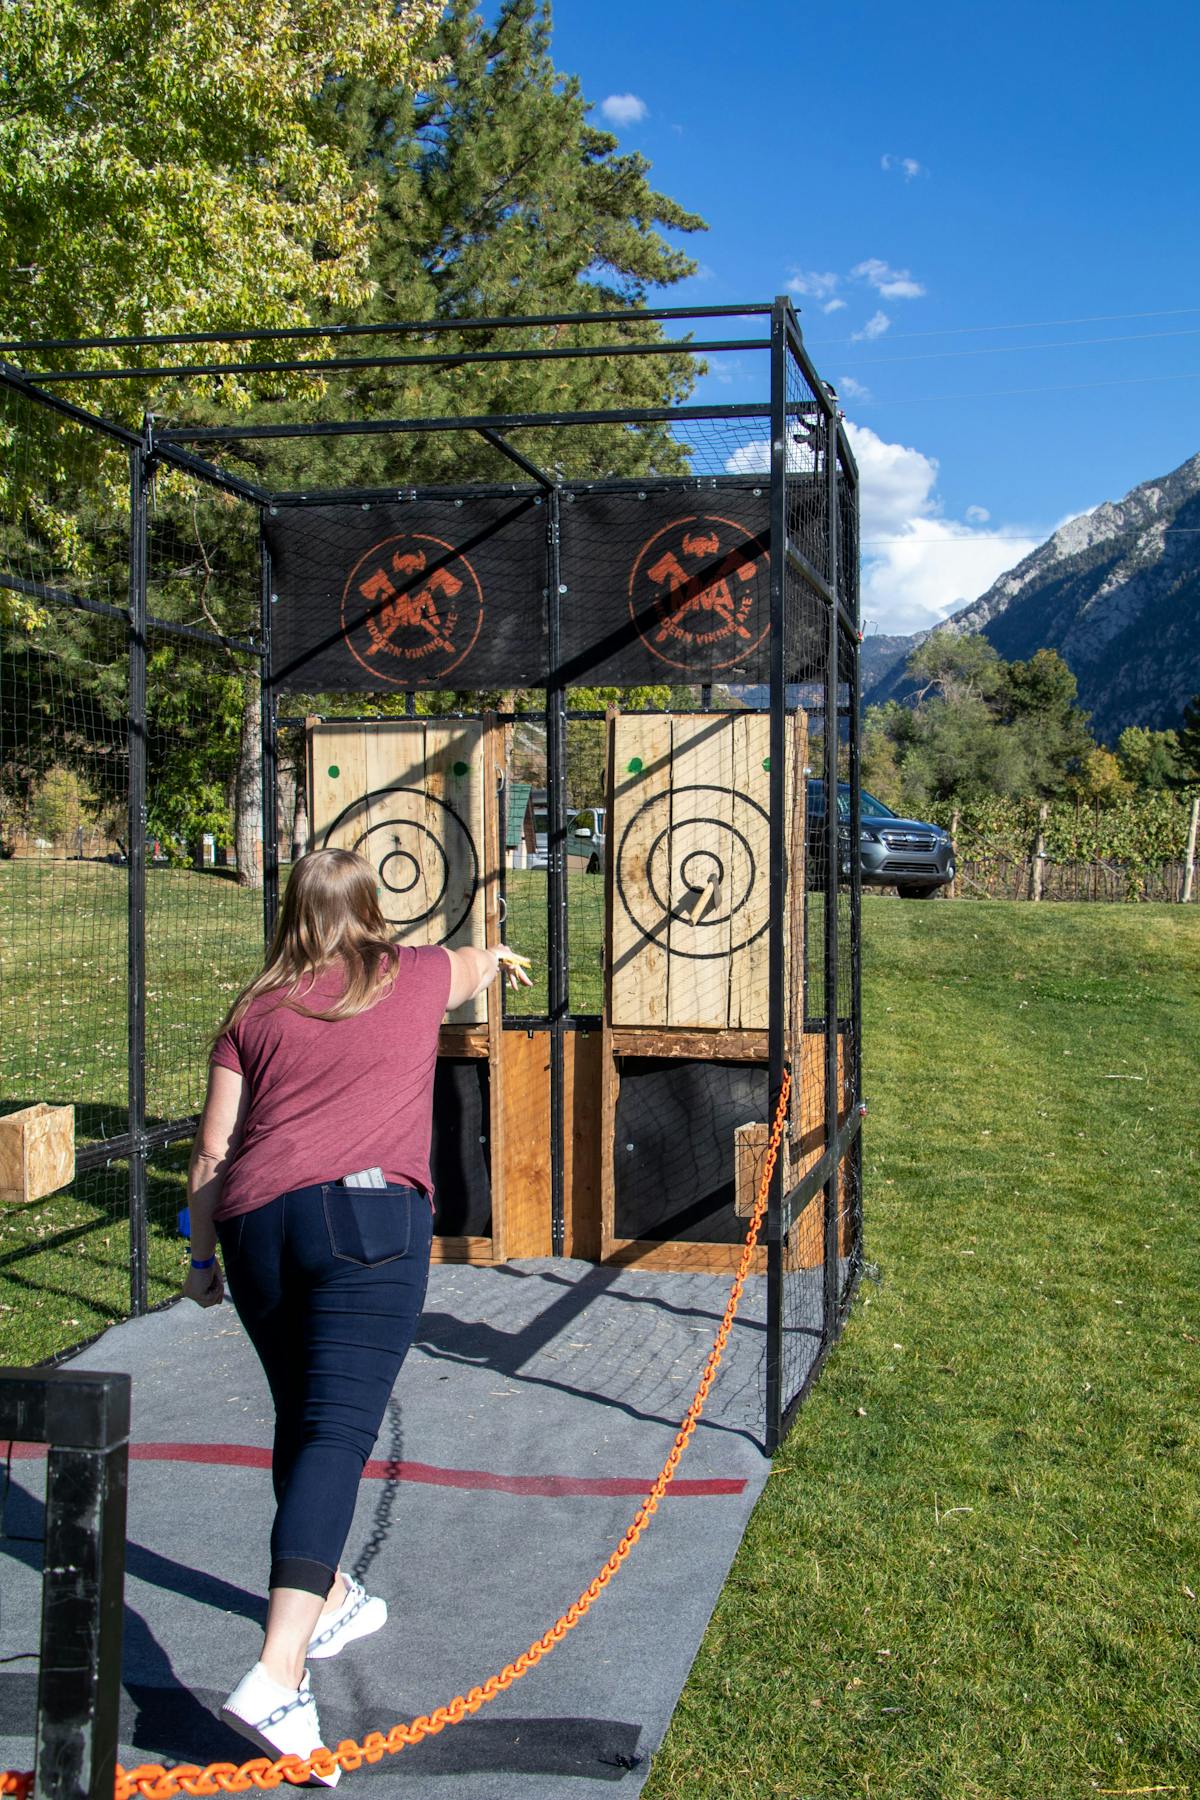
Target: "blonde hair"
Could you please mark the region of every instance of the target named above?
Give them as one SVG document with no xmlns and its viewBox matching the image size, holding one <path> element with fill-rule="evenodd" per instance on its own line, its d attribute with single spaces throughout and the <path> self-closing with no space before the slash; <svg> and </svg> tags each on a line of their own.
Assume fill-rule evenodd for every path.
<svg viewBox="0 0 1200 1800">
<path fill-rule="evenodd" d="M 237 996 L 216 1036 L 236 1026 L 256 998 L 277 992 L 281 1004 L 310 1017 L 329 1021 L 353 1017 L 374 1005 L 393 986 L 397 952 L 378 902 L 376 874 L 369 861 L 355 853 L 337 848 L 311 852 L 294 863 L 287 885 L 264 968 Z M 326 1010 L 314 1010 L 300 1003 L 301 982 L 316 975 L 340 962 L 346 970 L 346 988 Z"/>
</svg>

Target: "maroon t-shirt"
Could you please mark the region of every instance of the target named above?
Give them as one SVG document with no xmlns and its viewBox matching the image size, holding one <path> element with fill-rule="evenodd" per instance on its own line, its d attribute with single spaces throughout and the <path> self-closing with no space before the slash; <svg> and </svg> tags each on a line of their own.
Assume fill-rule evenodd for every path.
<svg viewBox="0 0 1200 1800">
<path fill-rule="evenodd" d="M 315 1020 L 271 995 L 258 997 L 234 1027 L 217 1038 L 211 1061 L 242 1073 L 251 1092 L 241 1142 L 227 1169 L 214 1217 L 224 1220 L 252 1210 L 293 1189 L 337 1180 L 343 1175 L 378 1166 L 390 1182 L 413 1184 L 433 1196 L 429 1163 L 433 1087 L 439 1027 L 449 999 L 451 960 L 442 947 L 398 947 L 396 977 L 389 993 L 364 1012 L 342 1020 Z M 343 991 L 345 976 L 339 963 L 302 988 L 298 999 L 310 1008 L 325 1008 Z"/>
</svg>

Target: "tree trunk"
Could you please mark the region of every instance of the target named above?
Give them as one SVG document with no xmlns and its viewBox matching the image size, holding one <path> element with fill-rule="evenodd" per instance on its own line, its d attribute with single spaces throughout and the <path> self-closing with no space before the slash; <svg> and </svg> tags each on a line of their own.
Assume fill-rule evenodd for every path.
<svg viewBox="0 0 1200 1800">
<path fill-rule="evenodd" d="M 291 859 L 293 863 L 308 852 L 310 831 L 307 809 L 306 784 L 302 781 L 297 781 L 296 785 L 294 813 L 290 845 Z"/>
<path fill-rule="evenodd" d="M 242 723 L 236 782 L 235 837 L 237 864 L 237 879 L 239 886 L 261 889 L 263 884 L 263 844 L 260 693 L 257 679 L 247 679 L 245 684 Z"/>
<path fill-rule="evenodd" d="M 1044 800 L 1039 804 L 1038 815 L 1038 826 L 1031 865 L 1030 874 L 1029 897 L 1031 901 L 1042 901 L 1044 891 L 1045 839 L 1045 827 L 1049 812 L 1049 803 Z"/>
<path fill-rule="evenodd" d="M 297 781 L 295 771 L 288 760 L 281 757 L 278 764 L 277 779 L 277 802 L 276 841 L 281 847 L 290 845 L 295 813 Z"/>
<path fill-rule="evenodd" d="M 1200 790 L 1193 797 L 1185 855 L 1184 885 L 1181 898 L 1183 903 L 1191 902 L 1193 892 L 1197 846 L 1198 828 L 1200 824 Z"/>
</svg>

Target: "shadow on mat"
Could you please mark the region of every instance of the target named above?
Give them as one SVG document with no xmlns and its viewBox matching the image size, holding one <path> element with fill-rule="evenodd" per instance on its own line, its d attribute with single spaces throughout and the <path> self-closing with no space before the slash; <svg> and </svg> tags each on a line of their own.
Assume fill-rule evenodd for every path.
<svg viewBox="0 0 1200 1800">
<path fill-rule="evenodd" d="M 515 1774 L 618 1782 L 642 1763 L 637 1749 L 641 1728 L 634 1723 L 586 1718 L 532 1719 L 472 1720 L 380 1762 L 374 1769 L 389 1778 L 422 1781 L 457 1775 Z M 228 1760 L 239 1764 L 255 1754 L 252 1746 L 220 1723 L 214 1714 L 225 1698 L 225 1691 L 128 1685 L 123 1703 L 119 1740 L 148 1758 L 199 1763 Z M 328 1744 L 361 1738 L 367 1726 L 348 1711 L 321 1706 L 322 1733 Z M 356 1779 L 368 1777 L 373 1770 L 365 1766 Z"/>
<path fill-rule="evenodd" d="M 679 1415 L 673 1408 L 677 1395 L 672 1395 L 672 1411 L 655 1411 L 600 1390 L 604 1367 L 612 1368 L 610 1358 L 598 1365 L 597 1388 L 587 1388 L 532 1370 L 529 1365 L 574 1325 L 597 1298 L 627 1299 L 632 1297 L 610 1290 L 627 1270 L 598 1267 L 566 1285 L 536 1317 L 510 1331 L 485 1321 L 463 1321 L 451 1313 L 427 1309 L 421 1316 L 413 1346 L 433 1359 L 486 1368 L 508 1379 L 561 1392 L 622 1413 L 635 1421 L 676 1427 Z M 734 1423 L 725 1423 L 710 1414 L 700 1421 L 701 1432 L 719 1432 L 742 1437 L 758 1447 L 756 1430 Z M 679 1315 L 691 1312 L 654 1295 L 635 1297 L 638 1303 Z M 502 1266 L 490 1273 L 537 1281 L 558 1279 Z M 749 1330 L 764 1330 L 759 1323 L 746 1321 Z M 693 1316 L 704 1318 L 713 1316 L 697 1310 Z M 704 1357 L 697 1356 L 697 1376 Z"/>
<path fill-rule="evenodd" d="M 226 1614 L 237 1614 L 261 1627 L 265 1620 L 265 1599 L 208 1572 L 194 1569 L 129 1540 L 125 1552 L 125 1575 Z M 21 1495 L 20 1525 L 25 1536 L 0 1539 L 5 1554 L 41 1575 L 43 1564 L 44 1503 L 40 1498 L 24 1493 L 13 1483 L 9 1492 Z M 126 1646 L 129 1642 L 129 1619 L 137 1617 L 126 1612 Z"/>
<path fill-rule="evenodd" d="M 472 1719 L 376 1765 L 392 1778 L 405 1777 L 416 1781 L 456 1775 L 511 1774 L 585 1779 L 592 1781 L 619 1781 L 643 1762 L 637 1748 L 642 1728 L 632 1723 L 602 1719 L 566 1717 L 562 1718 Z M 356 1735 L 352 1724 L 345 1735 Z"/>
<path fill-rule="evenodd" d="M 244 1739 L 214 1716 L 228 1691 L 191 1690 L 178 1680 L 166 1653 L 143 1618 L 127 1605 L 124 1614 L 124 1667 L 137 1672 L 124 1678 L 118 1739 L 142 1754 L 172 1762 L 207 1763 L 217 1761 L 243 1762 L 254 1752 Z"/>
</svg>

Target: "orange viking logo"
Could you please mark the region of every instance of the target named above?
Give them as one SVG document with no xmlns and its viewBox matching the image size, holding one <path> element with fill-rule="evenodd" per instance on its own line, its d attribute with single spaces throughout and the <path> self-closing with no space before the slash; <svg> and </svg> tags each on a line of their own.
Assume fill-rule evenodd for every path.
<svg viewBox="0 0 1200 1800">
<path fill-rule="evenodd" d="M 743 524 L 713 516 L 693 516 L 666 526 L 644 545 L 635 562 L 629 585 L 630 609 L 645 644 L 660 659 L 684 670 L 702 666 L 714 671 L 734 666 L 762 642 L 769 625 L 764 604 L 767 555 L 760 539 L 754 538 Z"/>
<path fill-rule="evenodd" d="M 483 593 L 471 564 L 444 541 L 416 533 L 383 541 L 360 558 L 346 582 L 341 605 L 343 636 L 351 655 L 380 682 L 402 686 L 440 680 L 463 660 L 475 643 L 483 618 Z"/>
</svg>

